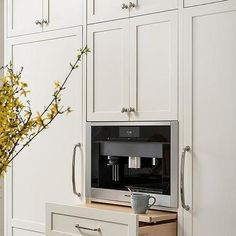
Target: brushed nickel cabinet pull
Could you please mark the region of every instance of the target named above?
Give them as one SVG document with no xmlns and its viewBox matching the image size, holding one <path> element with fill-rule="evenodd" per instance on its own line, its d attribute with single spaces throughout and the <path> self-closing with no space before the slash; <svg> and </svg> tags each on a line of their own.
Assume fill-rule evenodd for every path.
<svg viewBox="0 0 236 236">
<path fill-rule="evenodd" d="M 130 107 L 128 110 L 128 112 L 135 112 L 135 108 L 134 107 Z"/>
<path fill-rule="evenodd" d="M 122 113 L 128 112 L 128 108 L 123 107 L 121 110 L 121 114 Z"/>
<path fill-rule="evenodd" d="M 136 7 L 135 3 L 131 2 L 129 2 L 129 8 L 132 9 L 130 8 L 135 8 Z"/>
<path fill-rule="evenodd" d="M 36 20 L 35 23 L 37 25 L 41 25 L 42 27 L 42 21 L 38 20 Z"/>
<path fill-rule="evenodd" d="M 123 9 L 128 9 L 129 7 L 127 4 L 123 3 L 121 7 Z"/>
<path fill-rule="evenodd" d="M 43 19 L 42 24 L 44 24 L 48 25 L 50 23 L 46 20 L 44 20 Z"/>
<path fill-rule="evenodd" d="M 101 232 L 101 229 L 99 228 L 90 228 L 81 226 L 78 224 L 74 226 L 79 230 L 82 230 L 80 229 L 85 230 L 98 232 Z"/>
<path fill-rule="evenodd" d="M 182 207 L 187 211 L 191 210 L 189 205 L 186 205 L 185 200 L 185 185 L 184 181 L 185 171 L 185 160 L 186 152 L 189 152 L 191 150 L 190 146 L 186 146 L 183 150 L 181 158 L 181 181 L 180 185 L 181 201 Z"/>
<path fill-rule="evenodd" d="M 76 196 L 80 197 L 81 195 L 81 193 L 77 192 L 76 186 L 75 173 L 75 166 L 76 152 L 77 148 L 81 148 L 81 144 L 79 143 L 75 145 L 73 151 L 72 166 L 72 182 L 73 192 Z"/>
</svg>

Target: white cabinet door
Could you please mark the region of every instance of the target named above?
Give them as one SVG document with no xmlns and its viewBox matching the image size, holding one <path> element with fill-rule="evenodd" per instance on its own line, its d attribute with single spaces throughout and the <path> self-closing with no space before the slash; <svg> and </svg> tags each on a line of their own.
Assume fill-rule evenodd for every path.
<svg viewBox="0 0 236 236">
<path fill-rule="evenodd" d="M 48 23 L 49 24 L 44 24 L 44 31 L 51 30 L 59 29 L 77 26 L 82 25 L 82 0 L 59 0 L 61 1 L 55 0 L 42 0 L 44 1 L 43 8 L 44 6 L 43 13 L 43 19 L 47 21 Z"/>
<path fill-rule="evenodd" d="M 25 34 L 41 32 L 42 30 L 42 25 L 38 24 L 36 24 L 36 21 L 41 21 L 43 17 L 42 12 L 43 3 L 42 0 L 21 0 L 19 1 L 7 0 L 7 18 L 8 36 L 12 36 Z"/>
<path fill-rule="evenodd" d="M 180 123 L 185 125 L 180 129 L 184 132 L 184 136 L 183 145 L 190 145 L 191 149 L 186 155 L 185 176 L 186 198 L 186 202 L 190 207 L 190 211 L 183 211 L 184 219 L 184 236 L 209 236 L 236 235 L 235 213 L 236 209 L 235 201 L 236 197 L 236 174 L 235 169 L 236 163 L 235 152 L 236 140 L 235 136 L 236 130 L 236 108 L 235 104 L 236 98 L 236 68 L 235 64 L 236 58 L 236 6 L 230 7 L 223 5 L 208 5 L 196 8 L 189 9 L 185 11 L 184 23 L 184 71 L 184 80 L 182 85 L 183 93 L 182 97 L 184 102 L 183 119 Z"/>
<path fill-rule="evenodd" d="M 128 108 L 129 104 L 129 29 L 129 20 L 121 20 L 119 21 L 97 24 L 88 26 L 88 41 L 87 43 L 92 52 L 88 54 L 87 77 L 87 120 L 92 121 L 117 121 L 128 120 L 128 112 L 121 113 L 123 107 Z"/>
<path fill-rule="evenodd" d="M 178 0 L 130 0 L 132 1 L 129 1 L 135 5 L 130 4 L 130 15 L 133 16 L 145 14 L 155 13 L 156 12 L 164 11 L 176 9 L 178 8 Z"/>
<path fill-rule="evenodd" d="M 172 12 L 162 13 L 158 14 L 134 18 L 130 20 L 130 76 L 131 80 L 130 89 L 130 106 L 136 110 L 130 113 L 131 120 L 177 120 L 177 104 L 178 100 L 177 93 L 177 11 Z"/>
<path fill-rule="evenodd" d="M 214 3 L 219 2 L 228 1 L 230 0 L 184 0 L 184 7 L 188 7 L 200 5 L 205 4 Z"/>
<path fill-rule="evenodd" d="M 71 106 L 73 110 L 71 114 L 62 116 L 57 118 L 48 130 L 42 133 L 35 140 L 14 162 L 8 174 L 6 190 L 7 227 L 8 231 L 7 236 L 19 236 L 23 235 L 32 236 L 41 235 L 45 233 L 45 202 L 53 202 L 69 204 L 76 204 L 80 203 L 80 199 L 73 194 L 71 180 L 71 164 L 73 149 L 74 145 L 82 140 L 81 134 L 82 124 L 82 69 L 75 70 L 70 78 L 62 95 L 62 103 L 65 107 Z M 23 65 L 22 79 L 28 83 L 31 93 L 29 97 L 34 111 L 41 111 L 46 104 L 51 100 L 54 89 L 54 82 L 58 80 L 63 81 L 70 69 L 69 63 L 77 60 L 77 49 L 81 47 L 82 43 L 82 27 L 52 33 L 46 33 L 43 35 L 27 36 L 19 38 L 12 38 L 8 43 L 8 60 L 12 59 L 15 70 L 20 69 Z M 82 174 L 80 158 L 82 158 L 83 144 L 80 152 L 77 152 L 78 164 L 78 175 L 77 188 L 81 191 L 81 178 Z"/>
<path fill-rule="evenodd" d="M 117 19 L 128 17 L 129 17 L 129 9 L 128 4 L 129 6 L 129 1 L 127 0 L 88 0 L 88 6 L 87 10 L 88 18 L 88 23 L 92 23 Z"/>
<path fill-rule="evenodd" d="M 84 206 L 64 206 L 52 204 L 47 204 L 47 215 L 46 232 L 46 236 L 68 236 L 73 235 L 90 236 L 94 235 L 109 236 L 138 236 L 138 216 L 134 214 L 114 211 L 108 210 L 96 209 Z"/>
</svg>

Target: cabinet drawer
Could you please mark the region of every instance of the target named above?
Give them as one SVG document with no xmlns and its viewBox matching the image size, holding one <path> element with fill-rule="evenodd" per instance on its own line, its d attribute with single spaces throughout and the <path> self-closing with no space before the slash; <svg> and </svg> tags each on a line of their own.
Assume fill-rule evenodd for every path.
<svg viewBox="0 0 236 236">
<path fill-rule="evenodd" d="M 47 204 L 46 225 L 46 236 L 75 236 L 79 235 L 84 236 L 124 236 L 137 236 L 138 232 L 138 216 L 134 214 L 120 212 L 110 211 L 98 209 L 94 209 L 84 206 L 67 206 L 52 204 Z"/>
<path fill-rule="evenodd" d="M 76 217 L 68 215 L 64 215 L 56 213 L 52 213 L 52 230 L 55 232 L 59 232 L 67 234 L 80 235 L 98 235 L 107 236 L 111 235 L 116 236 L 124 235 L 124 236 L 128 235 L 128 225 L 127 225 L 120 223 L 109 221 L 111 222 L 105 221 L 97 220 L 85 217 Z"/>
</svg>

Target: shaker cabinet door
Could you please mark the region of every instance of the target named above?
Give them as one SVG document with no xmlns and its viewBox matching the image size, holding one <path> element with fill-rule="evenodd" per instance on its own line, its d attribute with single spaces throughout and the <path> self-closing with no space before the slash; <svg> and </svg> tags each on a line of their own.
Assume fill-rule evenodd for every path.
<svg viewBox="0 0 236 236">
<path fill-rule="evenodd" d="M 130 0 L 131 4 L 130 5 L 130 14 L 131 16 L 135 16 L 140 15 L 153 13 L 158 12 L 171 10 L 179 8 L 178 7 L 178 0 Z"/>
<path fill-rule="evenodd" d="M 88 54 L 87 77 L 87 119 L 90 121 L 111 121 L 128 120 L 128 112 L 122 112 L 122 108 L 128 108 L 129 102 L 129 55 L 128 51 L 129 41 L 128 42 L 129 34 L 128 28 L 129 24 L 129 20 L 120 20 L 120 21 L 97 24 L 88 26 L 88 44 L 92 52 Z"/>
<path fill-rule="evenodd" d="M 177 88 L 177 14 L 176 10 L 171 12 L 163 13 L 134 18 L 130 20 L 130 77 L 131 81 L 130 86 L 130 107 L 134 109 L 130 114 L 130 120 L 177 120 L 177 103 L 178 105 Z"/>
<path fill-rule="evenodd" d="M 51 30 L 59 29 L 77 26 L 82 25 L 82 0 L 69 0 L 71 1 L 65 0 L 43 0 L 44 4 L 43 17 L 48 23 L 44 24 L 44 31 Z"/>
<path fill-rule="evenodd" d="M 71 182 L 71 168 L 72 156 L 74 145 L 82 140 L 82 72 L 81 67 L 73 72 L 66 85 L 66 89 L 63 91 L 61 104 L 65 107 L 70 106 L 73 110 L 71 114 L 58 116 L 51 125 L 49 129 L 41 133 L 35 140 L 14 162 L 8 172 L 6 188 L 7 224 L 8 236 L 18 236 L 22 235 L 33 236 L 44 234 L 45 214 L 45 203 L 50 201 L 65 204 L 76 204 L 80 203 L 80 199 L 74 195 Z M 26 36 L 9 39 L 8 44 L 8 60 L 12 60 L 14 69 L 19 70 L 23 65 L 22 80 L 26 81 L 31 91 L 29 95 L 33 112 L 40 112 L 51 100 L 54 89 L 54 82 L 58 81 L 62 82 L 70 71 L 70 67 L 69 63 L 77 60 L 77 49 L 82 46 L 82 28 L 74 28 L 60 32 L 48 33 L 31 36 Z M 82 149 L 77 151 L 77 161 L 78 166 L 76 176 L 78 179 L 76 181 L 78 191 L 81 191 L 81 186 L 82 172 L 80 159 L 82 158 Z"/>
<path fill-rule="evenodd" d="M 88 0 L 87 2 L 88 6 L 87 10 L 88 18 L 88 23 L 94 23 L 98 22 L 111 20 L 125 18 L 125 17 L 129 17 L 129 9 L 128 4 L 129 6 L 129 1 L 127 0 Z"/>
<path fill-rule="evenodd" d="M 8 36 L 13 36 L 27 34 L 33 33 L 42 32 L 42 25 L 39 23 L 41 22 L 43 17 L 42 12 L 43 4 L 42 0 L 22 0 L 18 1 L 8 0 L 7 3 L 7 26 Z"/>
<path fill-rule="evenodd" d="M 186 153 L 185 172 L 185 196 L 186 202 L 190 207 L 190 212 L 183 209 L 184 223 L 184 236 L 209 236 L 236 235 L 235 215 L 236 209 L 235 201 L 236 197 L 236 186 L 235 182 L 236 176 L 235 168 L 236 164 L 235 151 L 236 141 L 235 137 L 236 129 L 236 108 L 235 104 L 236 98 L 236 69 L 235 65 L 236 57 L 236 29 L 235 25 L 236 19 L 236 5 L 233 7 L 215 4 L 216 5 L 207 5 L 196 8 L 190 8 L 185 11 L 184 22 L 184 40 L 183 44 L 185 45 L 183 82 L 182 86 L 183 116 L 182 126 L 184 141 L 183 147 L 189 145 L 192 149 Z"/>
</svg>

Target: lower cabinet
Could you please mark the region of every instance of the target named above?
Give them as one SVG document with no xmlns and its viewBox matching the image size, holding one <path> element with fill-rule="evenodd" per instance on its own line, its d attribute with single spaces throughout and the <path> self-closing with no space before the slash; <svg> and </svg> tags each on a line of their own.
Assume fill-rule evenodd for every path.
<svg viewBox="0 0 236 236">
<path fill-rule="evenodd" d="M 7 173 L 5 202 L 6 216 L 6 236 L 43 236 L 45 232 L 45 203 L 51 201 L 62 204 L 79 204 L 81 199 L 73 195 L 71 180 L 71 172 L 73 148 L 76 143 L 81 142 L 82 124 L 82 72 L 81 67 L 77 70 L 75 70 L 69 79 L 65 90 L 63 91 L 61 104 L 65 107 L 70 106 L 74 109 L 72 113 L 58 117 L 48 130 L 43 131 L 28 148 L 17 157 Z M 63 81 L 70 70 L 70 62 L 77 60 L 77 51 L 82 45 L 82 27 L 68 29 L 60 31 L 8 39 L 7 43 L 8 53 L 8 61 L 12 60 L 14 68 L 17 72 L 23 65 L 22 80 L 26 81 L 31 91 L 29 95 L 33 112 L 40 111 L 48 104 L 52 97 L 55 81 Z M 80 155 L 82 155 L 83 144 L 81 144 L 81 152 L 77 152 L 78 167 L 76 175 L 78 177 L 76 182 L 78 191 L 81 189 L 80 162 Z"/>
<path fill-rule="evenodd" d="M 146 221 L 146 219 L 151 219 L 151 217 L 143 215 L 143 219 L 140 219 L 140 216 L 127 211 L 128 207 L 117 207 L 120 209 L 116 211 L 116 207 L 111 206 L 112 210 L 107 210 L 107 204 L 103 210 L 101 207 L 94 207 L 90 205 L 72 206 L 65 206 L 53 204 L 47 204 L 46 215 L 46 236 L 67 236 L 71 235 L 92 236 L 92 235 L 109 236 L 176 236 L 176 222 L 172 221 L 162 221 L 160 218 L 157 223 L 151 222 L 149 223 L 141 221 Z M 170 213 L 169 216 L 175 217 L 175 213 Z M 164 214 L 159 216 L 164 219 Z M 121 208 L 125 208 L 122 211 Z"/>
</svg>

